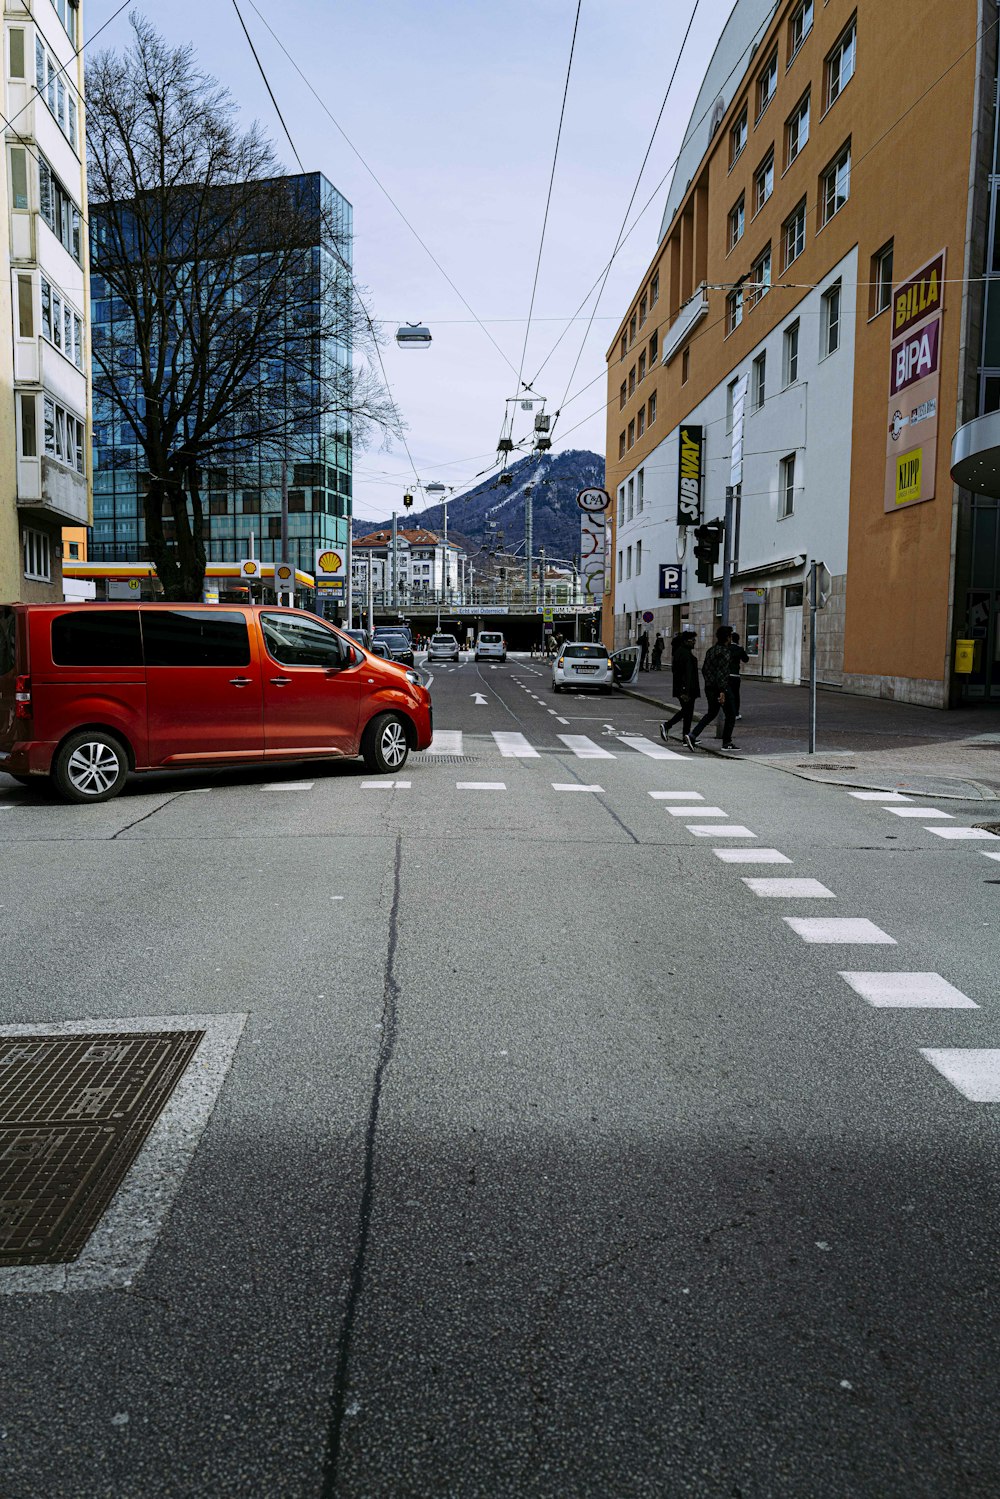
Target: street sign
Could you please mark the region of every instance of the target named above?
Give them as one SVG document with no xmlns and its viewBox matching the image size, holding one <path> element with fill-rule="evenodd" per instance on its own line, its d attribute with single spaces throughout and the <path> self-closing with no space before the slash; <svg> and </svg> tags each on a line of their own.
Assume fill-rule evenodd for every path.
<svg viewBox="0 0 1000 1499">
<path fill-rule="evenodd" d="M 745 405 L 748 386 L 748 375 L 743 374 L 737 380 L 734 392 L 732 414 L 732 432 L 730 486 L 735 487 L 742 483 L 743 469 L 743 448 Z"/>
<path fill-rule="evenodd" d="M 332 593 L 343 593 L 346 588 L 346 567 L 345 554 L 340 548 L 322 548 L 317 550 L 315 564 L 315 576 L 317 588 L 324 589 Z"/>
<path fill-rule="evenodd" d="M 679 564 L 659 564 L 659 587 L 658 594 L 661 599 L 681 599 L 683 592 L 684 568 Z"/>
<path fill-rule="evenodd" d="M 553 610 L 550 606 L 543 609 L 543 621 L 552 623 L 554 616 Z"/>
<path fill-rule="evenodd" d="M 283 562 L 275 562 L 274 571 L 275 592 L 289 592 L 294 590 L 295 582 L 295 570 L 291 564 Z"/>
<path fill-rule="evenodd" d="M 701 520 L 703 491 L 703 446 L 704 428 L 699 425 L 682 424 L 679 430 L 678 489 L 677 526 L 697 526 Z"/>
<path fill-rule="evenodd" d="M 654 619 L 654 615 L 652 611 L 647 610 L 642 612 L 642 618 L 645 623 L 651 623 Z"/>
</svg>

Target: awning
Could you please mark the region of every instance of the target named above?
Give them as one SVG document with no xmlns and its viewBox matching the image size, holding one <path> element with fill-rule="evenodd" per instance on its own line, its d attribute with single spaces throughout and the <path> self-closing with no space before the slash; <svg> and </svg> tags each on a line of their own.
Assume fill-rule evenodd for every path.
<svg viewBox="0 0 1000 1499">
<path fill-rule="evenodd" d="M 741 568 L 733 574 L 732 582 L 764 576 L 781 574 L 796 570 L 804 565 L 806 560 L 804 554 L 798 554 L 779 560 Z"/>
<path fill-rule="evenodd" d="M 155 566 L 149 562 L 134 563 L 118 562 L 106 563 L 65 561 L 62 568 L 64 578 L 82 581 L 126 581 L 132 579 L 152 579 L 155 575 Z M 241 579 L 240 562 L 227 563 L 207 563 L 205 573 L 206 579 Z M 297 585 L 310 589 L 316 587 L 313 576 L 296 568 L 295 575 Z M 260 576 L 262 580 L 274 578 L 274 563 L 260 563 Z"/>
<path fill-rule="evenodd" d="M 1000 412 L 990 412 L 959 427 L 952 440 L 951 463 L 951 478 L 964 489 L 990 497 L 1000 496 Z"/>
</svg>

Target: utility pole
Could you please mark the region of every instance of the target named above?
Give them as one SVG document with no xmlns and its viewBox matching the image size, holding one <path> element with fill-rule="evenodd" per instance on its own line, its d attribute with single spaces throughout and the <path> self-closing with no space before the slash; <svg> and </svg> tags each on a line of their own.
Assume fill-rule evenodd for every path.
<svg viewBox="0 0 1000 1499">
<path fill-rule="evenodd" d="M 527 484 L 525 491 L 525 603 L 530 605 L 532 594 L 532 561 L 533 531 L 532 486 Z"/>
<path fill-rule="evenodd" d="M 394 509 L 392 516 L 391 545 L 391 606 L 395 611 L 397 607 L 397 579 L 398 557 L 398 536 L 397 513 Z"/>
<path fill-rule="evenodd" d="M 809 733 L 808 754 L 815 754 L 816 748 L 817 702 L 817 623 L 818 597 L 818 564 L 814 559 L 810 566 L 810 641 L 809 672 Z"/>
<path fill-rule="evenodd" d="M 367 627 L 370 637 L 374 631 L 373 608 L 374 603 L 373 596 L 373 556 L 371 546 L 368 550 L 367 606 Z"/>
<path fill-rule="evenodd" d="M 286 564 L 289 560 L 289 520 L 288 497 L 288 479 L 287 458 L 282 459 L 281 483 L 280 544 L 280 561 Z M 276 592 L 278 606 L 286 602 L 294 606 L 295 597 L 293 588 L 290 598 L 286 598 L 283 592 Z"/>
</svg>

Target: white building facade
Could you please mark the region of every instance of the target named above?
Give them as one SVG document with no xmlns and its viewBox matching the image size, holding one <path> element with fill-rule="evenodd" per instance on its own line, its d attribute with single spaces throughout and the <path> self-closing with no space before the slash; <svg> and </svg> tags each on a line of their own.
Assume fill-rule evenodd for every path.
<svg viewBox="0 0 1000 1499">
<path fill-rule="evenodd" d="M 853 250 L 684 418 L 683 429 L 702 429 L 701 522 L 722 519 L 732 472 L 735 408 L 739 379 L 746 377 L 741 495 L 736 506 L 730 619 L 751 654 L 750 673 L 798 683 L 807 655 L 807 575 L 812 560 L 825 564 L 833 583 L 818 622 L 818 659 L 820 680 L 840 684 L 843 668 L 843 630 L 849 516 L 857 253 Z M 615 645 L 621 648 L 645 629 L 669 638 L 683 627 L 697 629 L 699 651 L 707 647 L 721 618 L 721 555 L 712 586 L 697 582 L 693 525 L 678 524 L 680 426 L 674 426 L 617 487 L 614 569 Z"/>
<path fill-rule="evenodd" d="M 435 602 L 464 603 L 468 586 L 467 555 L 452 542 L 446 544 L 438 534 L 421 529 L 398 530 L 394 547 L 391 529 L 385 529 L 357 539 L 352 547 L 352 583 L 354 599 L 363 601 L 367 598 L 371 568 L 371 587 L 376 605 L 413 605 Z"/>
</svg>

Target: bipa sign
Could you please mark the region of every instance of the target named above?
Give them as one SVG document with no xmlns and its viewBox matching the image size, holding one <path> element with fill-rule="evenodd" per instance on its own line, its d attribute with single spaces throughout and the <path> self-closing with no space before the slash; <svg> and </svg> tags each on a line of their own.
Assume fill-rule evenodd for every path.
<svg viewBox="0 0 1000 1499">
<path fill-rule="evenodd" d="M 679 466 L 677 526 L 694 526 L 700 522 L 702 507 L 702 456 L 703 430 L 702 426 L 682 425 L 679 429 Z"/>
<path fill-rule="evenodd" d="M 890 392 L 892 396 L 920 380 L 937 372 L 938 367 L 941 319 L 940 315 L 893 346 L 891 359 Z"/>
</svg>

